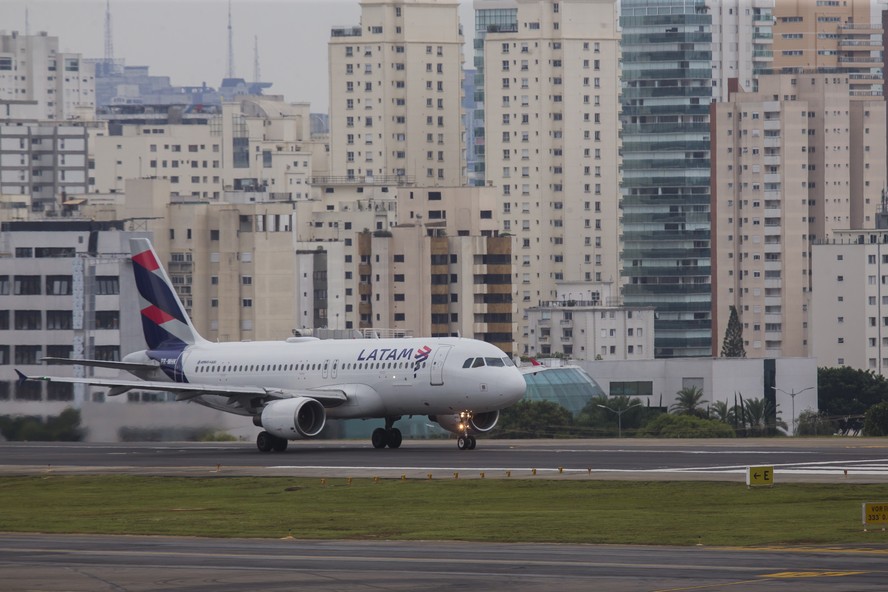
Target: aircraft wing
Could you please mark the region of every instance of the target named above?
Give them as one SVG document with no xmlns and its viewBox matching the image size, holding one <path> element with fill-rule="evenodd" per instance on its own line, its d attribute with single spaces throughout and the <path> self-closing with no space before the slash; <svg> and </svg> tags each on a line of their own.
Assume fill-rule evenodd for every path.
<svg viewBox="0 0 888 592">
<path fill-rule="evenodd" d="M 317 400 L 326 408 L 339 406 L 348 399 L 343 390 L 287 390 L 274 388 L 214 385 L 195 383 L 180 383 L 160 381 L 127 380 L 92 378 L 83 378 L 44 376 L 26 376 L 16 369 L 21 383 L 27 380 L 89 385 L 110 388 L 109 395 L 118 395 L 133 389 L 152 391 L 174 392 L 179 400 L 188 400 L 204 395 L 215 395 L 224 396 L 245 402 L 257 398 L 269 400 L 284 399 L 302 396 Z"/>
<path fill-rule="evenodd" d="M 159 362 L 153 360 L 145 363 L 139 363 L 82 359 L 75 359 L 55 357 L 44 357 L 40 360 L 49 364 L 64 365 L 76 365 L 107 368 L 124 370 L 130 372 L 140 370 L 153 370 L 160 367 Z"/>
</svg>

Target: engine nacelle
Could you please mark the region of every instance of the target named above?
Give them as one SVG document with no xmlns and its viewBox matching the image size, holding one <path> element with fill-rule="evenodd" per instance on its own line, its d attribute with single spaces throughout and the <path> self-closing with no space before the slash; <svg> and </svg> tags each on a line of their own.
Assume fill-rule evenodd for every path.
<svg viewBox="0 0 888 592">
<path fill-rule="evenodd" d="M 436 422 L 444 429 L 450 432 L 458 434 L 469 433 L 484 433 L 488 432 L 494 428 L 499 418 L 499 410 L 475 414 L 468 421 L 468 430 L 465 429 L 465 421 L 458 415 L 444 415 L 430 416 L 431 420 Z"/>
<path fill-rule="evenodd" d="M 318 435 L 325 426 L 326 418 L 326 413 L 322 404 L 316 400 L 308 397 L 296 397 L 288 399 L 276 400 L 266 405 L 263 409 L 260 417 L 261 425 L 265 430 L 274 436 L 290 440 L 313 437 Z"/>
</svg>

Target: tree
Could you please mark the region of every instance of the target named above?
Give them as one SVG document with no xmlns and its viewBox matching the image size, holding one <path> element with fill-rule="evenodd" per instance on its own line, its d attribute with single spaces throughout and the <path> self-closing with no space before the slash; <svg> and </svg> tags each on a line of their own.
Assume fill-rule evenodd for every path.
<svg viewBox="0 0 888 592">
<path fill-rule="evenodd" d="M 876 374 L 869 370 L 863 370 L 847 367 L 828 368 L 822 367 L 818 369 L 818 406 L 821 412 L 830 417 L 862 416 L 870 407 L 888 399 L 888 381 L 882 376 Z"/>
<path fill-rule="evenodd" d="M 670 411 L 677 414 L 692 415 L 702 417 L 704 414 L 701 408 L 702 404 L 708 402 L 702 399 L 704 393 L 699 387 L 693 386 L 682 388 L 676 393 L 677 397 L 676 402 L 670 407 Z"/>
<path fill-rule="evenodd" d="M 736 420 L 736 415 L 734 407 L 729 405 L 726 401 L 714 401 L 709 408 L 709 419 L 713 419 L 725 423 L 733 425 Z"/>
<path fill-rule="evenodd" d="M 502 411 L 494 437 L 501 438 L 541 438 L 564 437 L 573 435 L 573 417 L 569 411 L 556 403 L 549 401 L 533 401 L 525 399 Z"/>
<path fill-rule="evenodd" d="M 884 436 L 888 435 L 888 402 L 883 402 L 871 407 L 865 414 L 864 430 L 864 434 L 868 436 Z"/>
<path fill-rule="evenodd" d="M 834 434 L 836 430 L 832 422 L 824 414 L 808 409 L 800 412 L 796 421 L 796 430 L 798 435 L 805 436 L 821 436 Z"/>
<path fill-rule="evenodd" d="M 730 314 L 723 342 L 721 353 L 721 357 L 738 358 L 746 358 L 742 333 L 742 326 L 739 319 L 736 307 L 732 305 L 730 307 Z"/>
<path fill-rule="evenodd" d="M 80 426 L 81 418 L 80 411 L 70 408 L 66 408 L 57 416 L 50 416 L 44 421 L 42 417 L 0 415 L 0 434 L 6 439 L 12 441 L 81 441 L 86 433 Z"/>
</svg>

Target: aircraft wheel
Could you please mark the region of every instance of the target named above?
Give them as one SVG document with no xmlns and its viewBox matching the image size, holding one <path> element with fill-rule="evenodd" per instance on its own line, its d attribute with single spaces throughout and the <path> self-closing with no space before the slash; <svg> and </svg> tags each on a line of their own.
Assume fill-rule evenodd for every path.
<svg viewBox="0 0 888 592">
<path fill-rule="evenodd" d="M 457 440 L 457 445 L 459 450 L 466 450 L 468 445 L 468 441 L 467 437 L 463 436 L 459 436 Z"/>
<path fill-rule="evenodd" d="M 269 452 L 273 449 L 274 445 L 274 437 L 266 431 L 262 431 L 257 435 L 257 439 L 256 441 L 257 447 L 260 452 Z"/>
<path fill-rule="evenodd" d="M 470 435 L 466 437 L 468 441 L 467 444 L 467 449 L 472 450 L 474 450 L 476 446 L 476 438 Z"/>
<path fill-rule="evenodd" d="M 283 452 L 287 450 L 288 444 L 288 440 L 284 438 L 275 438 L 273 445 L 273 450 L 276 452 Z"/>
<path fill-rule="evenodd" d="M 393 428 L 388 434 L 387 443 L 390 448 L 394 449 L 399 448 L 402 442 L 402 435 L 399 429 Z"/>
<path fill-rule="evenodd" d="M 373 447 L 378 449 L 383 448 L 387 445 L 388 441 L 388 437 L 385 429 L 381 428 L 378 428 L 373 431 L 371 436 L 371 440 Z"/>
</svg>

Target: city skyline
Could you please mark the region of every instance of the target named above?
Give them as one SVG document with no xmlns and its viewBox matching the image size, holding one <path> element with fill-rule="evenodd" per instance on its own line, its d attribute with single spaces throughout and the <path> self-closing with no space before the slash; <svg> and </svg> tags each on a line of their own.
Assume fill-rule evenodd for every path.
<svg viewBox="0 0 888 592">
<path fill-rule="evenodd" d="M 327 112 L 329 107 L 329 84 L 327 74 L 327 45 L 332 27 L 357 25 L 360 19 L 360 0 L 232 0 L 231 7 L 233 24 L 235 75 L 248 81 L 254 80 L 254 36 L 258 36 L 261 79 L 272 84 L 265 94 L 282 95 L 287 102 L 310 102 L 313 112 Z M 172 85 L 218 87 L 227 70 L 228 0 L 190 0 L 184 3 L 165 0 L 111 0 L 113 56 L 131 66 L 149 66 L 152 76 L 170 76 Z M 0 30 L 25 32 L 26 8 L 30 35 L 42 31 L 59 38 L 60 51 L 79 53 L 86 59 L 104 58 L 106 0 L 6 0 L 0 4 Z M 472 0 L 460 0 L 460 17 L 467 42 L 473 37 Z M 319 51 L 324 58 L 304 60 L 300 56 L 317 56 Z M 159 31 L 157 35 L 142 35 L 146 29 Z M 194 31 L 200 31 L 199 40 L 191 41 Z M 465 64 L 472 64 L 470 54 Z"/>
</svg>

